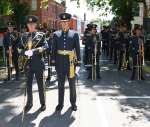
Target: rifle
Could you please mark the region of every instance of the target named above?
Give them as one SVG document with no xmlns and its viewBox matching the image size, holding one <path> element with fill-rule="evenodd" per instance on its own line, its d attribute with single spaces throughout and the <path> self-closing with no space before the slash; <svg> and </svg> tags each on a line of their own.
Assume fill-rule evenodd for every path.
<svg viewBox="0 0 150 127">
<path fill-rule="evenodd" d="M 13 62 L 12 61 L 12 42 L 15 41 L 16 41 L 17 36 L 16 38 L 13 34 L 10 34 L 10 43 L 8 49 L 8 65 L 9 63 L 8 68 L 8 72 L 10 75 L 10 79 L 12 75 Z"/>
<path fill-rule="evenodd" d="M 9 50 L 8 48 L 9 54 L 8 52 L 9 56 L 9 65 L 11 69 L 13 67 L 12 56 L 12 42 L 16 41 L 18 36 L 17 35 L 15 36 L 12 34 L 10 34 L 10 41 Z"/>
<path fill-rule="evenodd" d="M 126 61 L 126 47 L 124 43 L 123 48 L 123 59 L 122 66 L 125 70 L 127 67 L 127 62 L 129 61 Z"/>
<path fill-rule="evenodd" d="M 96 68 L 97 62 L 96 58 L 97 52 L 97 40 L 95 35 L 93 41 L 94 39 L 94 51 L 92 55 L 92 80 L 96 80 L 96 76 L 97 78 L 96 73 Z"/>
<path fill-rule="evenodd" d="M 144 47 L 143 40 L 141 39 L 139 39 L 139 48 L 138 61 L 137 59 L 138 63 L 138 80 L 141 80 L 142 74 L 142 67 L 144 55 Z"/>
<path fill-rule="evenodd" d="M 30 37 L 27 43 L 27 47 L 29 51 L 30 50 L 32 49 L 32 38 Z M 22 122 L 22 127 L 23 127 L 24 123 L 25 110 L 23 107 L 22 115 L 22 120 L 21 118 Z M 24 92 L 24 104 L 23 102 L 24 106 L 22 107 L 26 106 L 25 105 L 26 97 L 26 93 L 27 89 L 25 85 Z M 25 62 L 25 66 L 27 62 L 30 58 L 31 57 L 29 57 L 28 57 Z M 26 71 L 27 73 L 27 70 Z"/>
<path fill-rule="evenodd" d="M 36 48 L 36 47 L 39 43 L 41 40 L 39 40 L 33 47 L 33 40 L 36 36 L 32 39 L 32 37 L 28 37 L 30 38 L 28 39 L 26 45 L 23 45 L 24 49 L 30 50 Z M 25 109 L 23 108 L 22 115 L 22 127 L 24 126 L 24 121 L 25 113 Z M 23 107 L 25 106 L 26 97 L 27 93 L 26 95 L 27 88 L 25 85 L 24 92 L 24 106 Z M 28 58 L 24 57 L 25 61 L 24 59 L 25 63 L 24 61 L 24 66 L 28 63 L 26 62 L 32 58 L 30 56 L 26 57 Z M 45 85 L 44 89 L 45 96 L 46 95 L 45 91 L 46 93 L 45 89 L 46 90 L 45 86 L 46 87 Z M 37 36 L 40 35 L 42 36 L 42 34 L 37 34 Z M 27 71 L 23 71 L 27 73 L 28 70 L 25 70 Z M 42 50 L 38 48 L 37 50 Z M 44 81 L 45 79 L 45 74 L 44 76 Z"/>
</svg>

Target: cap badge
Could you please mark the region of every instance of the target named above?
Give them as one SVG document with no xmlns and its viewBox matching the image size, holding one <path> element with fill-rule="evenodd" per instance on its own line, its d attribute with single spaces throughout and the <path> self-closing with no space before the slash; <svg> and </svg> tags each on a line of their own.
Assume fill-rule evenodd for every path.
<svg viewBox="0 0 150 127">
<path fill-rule="evenodd" d="M 32 18 L 29 18 L 29 21 L 32 22 Z"/>
<path fill-rule="evenodd" d="M 63 15 L 63 19 L 67 18 L 65 17 L 67 16 Z"/>
</svg>

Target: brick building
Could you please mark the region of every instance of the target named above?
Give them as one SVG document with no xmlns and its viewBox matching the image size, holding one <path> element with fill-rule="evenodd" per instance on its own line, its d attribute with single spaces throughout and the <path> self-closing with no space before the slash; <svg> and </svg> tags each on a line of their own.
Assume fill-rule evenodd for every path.
<svg viewBox="0 0 150 127">
<path fill-rule="evenodd" d="M 48 0 L 48 5 L 45 7 L 42 6 L 42 2 L 41 1 L 43 0 L 20 0 L 20 2 L 26 2 L 30 5 L 31 9 L 31 14 L 38 16 L 41 24 L 46 24 L 51 28 L 56 28 L 56 30 L 59 26 L 58 19 L 58 15 L 63 12 L 65 12 L 65 10 L 66 8 L 64 3 L 59 3 L 54 0 Z"/>
<path fill-rule="evenodd" d="M 65 12 L 65 5 L 60 3 L 55 2 L 57 1 L 49 0 L 48 3 L 48 7 L 47 8 L 43 8 L 41 12 L 42 14 L 42 18 L 41 16 L 42 20 L 42 24 L 45 23 L 46 23 L 52 28 L 59 28 L 59 22 L 58 21 L 59 17 L 58 17 L 60 13 Z"/>
</svg>

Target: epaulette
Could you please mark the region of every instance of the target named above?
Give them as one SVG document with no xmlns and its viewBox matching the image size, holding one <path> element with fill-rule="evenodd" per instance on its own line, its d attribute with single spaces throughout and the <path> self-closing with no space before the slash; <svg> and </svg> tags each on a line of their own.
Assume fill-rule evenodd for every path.
<svg viewBox="0 0 150 127">
<path fill-rule="evenodd" d="M 61 37 L 62 33 L 62 31 L 60 30 L 53 33 L 58 37 Z"/>
<path fill-rule="evenodd" d="M 36 33 L 41 35 L 45 35 L 45 33 L 43 32 L 36 32 Z"/>
<path fill-rule="evenodd" d="M 68 37 L 73 38 L 74 36 L 77 32 L 73 30 L 69 30 L 68 33 Z"/>
<path fill-rule="evenodd" d="M 84 35 L 88 36 L 92 36 L 91 35 L 90 33 L 88 33 Z"/>
</svg>

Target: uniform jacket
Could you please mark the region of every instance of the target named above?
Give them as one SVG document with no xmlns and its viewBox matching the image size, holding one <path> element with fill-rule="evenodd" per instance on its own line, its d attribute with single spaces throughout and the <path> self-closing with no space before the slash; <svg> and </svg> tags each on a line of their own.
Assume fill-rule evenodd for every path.
<svg viewBox="0 0 150 127">
<path fill-rule="evenodd" d="M 90 51 L 92 50 L 92 44 L 93 46 L 92 41 L 92 34 L 89 32 L 88 32 L 84 35 L 85 43 L 85 50 L 89 52 Z"/>
<path fill-rule="evenodd" d="M 4 35 L 3 44 L 5 48 L 5 50 L 8 50 L 10 45 L 11 47 L 12 45 L 13 53 L 18 54 L 17 48 L 18 42 L 17 35 L 13 32 L 9 33 L 11 32 L 8 32 Z"/>
<path fill-rule="evenodd" d="M 96 45 L 97 54 L 100 55 L 101 41 L 99 34 L 97 33 L 98 34 L 93 35 L 95 34 L 92 34 L 92 53 L 94 53 L 94 49 Z M 96 38 L 96 42 L 95 39 L 94 38 Z"/>
<path fill-rule="evenodd" d="M 36 49 L 40 47 L 46 49 L 48 48 L 48 46 L 45 36 L 46 35 L 42 32 L 33 32 L 31 36 L 31 33 L 27 32 L 23 34 L 20 38 L 19 45 L 17 46 L 21 49 L 22 49 L 20 53 L 22 54 L 20 55 L 24 55 L 24 52 L 28 50 L 27 48 L 27 44 L 29 37 L 32 37 L 32 42 L 33 46 L 32 48 L 36 50 L 33 52 L 33 56 L 29 59 L 27 63 L 28 63 L 30 68 L 34 70 L 44 69 L 45 68 L 44 61 L 42 58 L 43 58 L 42 55 L 42 53 L 37 50 Z"/>
<path fill-rule="evenodd" d="M 69 57 L 64 55 L 61 55 L 56 52 L 59 50 L 71 50 L 69 51 L 75 50 L 77 58 L 77 61 L 81 61 L 80 52 L 80 48 L 79 37 L 77 33 L 73 30 L 69 30 L 68 32 L 64 32 L 61 30 L 54 32 L 53 40 L 52 49 L 52 58 L 55 62 L 56 70 L 59 74 L 60 73 L 68 72 L 69 70 L 70 65 L 69 64 Z"/>
<path fill-rule="evenodd" d="M 131 51 L 132 57 L 136 57 L 139 51 L 139 37 L 134 36 L 132 37 L 131 38 L 131 44 L 130 42 L 131 47 Z"/>
</svg>

